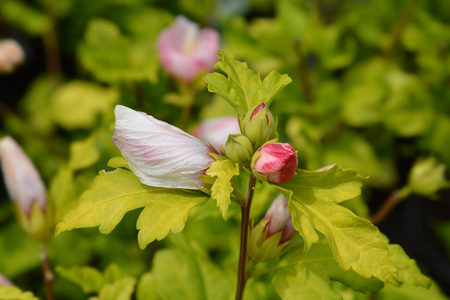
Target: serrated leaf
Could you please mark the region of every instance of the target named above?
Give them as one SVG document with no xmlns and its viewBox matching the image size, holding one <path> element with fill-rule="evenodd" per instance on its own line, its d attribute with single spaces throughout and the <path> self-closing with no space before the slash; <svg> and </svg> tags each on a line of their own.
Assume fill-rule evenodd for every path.
<svg viewBox="0 0 450 300">
<path fill-rule="evenodd" d="M 98 161 L 100 154 L 98 150 L 95 146 L 96 135 L 93 135 L 88 138 L 84 140 L 71 143 L 70 148 L 70 157 L 68 165 L 73 170 L 78 170 L 89 167 Z"/>
<path fill-rule="evenodd" d="M 122 168 L 129 169 L 128 163 L 127 163 L 126 159 L 122 156 L 117 156 L 119 157 L 114 157 L 109 160 L 107 164 L 109 167 L 117 169 L 118 168 Z"/>
<path fill-rule="evenodd" d="M 199 193 L 188 194 L 188 192 L 184 192 L 184 194 L 178 195 L 176 193 L 157 198 L 158 197 L 153 198 L 150 204 L 148 203 L 140 215 L 137 221 L 137 229 L 139 230 L 138 239 L 140 248 L 143 249 L 150 243 L 155 240 L 162 240 L 171 231 L 175 233 L 181 232 L 184 229 L 190 210 L 202 203 L 207 199 L 206 195 Z"/>
<path fill-rule="evenodd" d="M 239 165 L 236 163 L 234 163 L 230 160 L 227 159 L 223 160 L 218 160 L 214 161 L 206 172 L 206 175 L 213 177 L 217 177 L 211 189 L 211 198 L 217 200 L 217 205 L 220 209 L 224 220 L 227 220 L 228 207 L 231 202 L 231 193 L 233 192 L 233 188 L 231 180 L 234 176 L 239 175 Z"/>
<path fill-rule="evenodd" d="M 413 285 L 421 286 L 427 288 L 431 287 L 431 283 L 430 279 L 422 274 L 415 261 L 415 260 L 409 258 L 405 252 L 400 245 L 390 244 L 388 246 L 390 259 L 394 262 L 397 268 L 397 275 L 399 280 L 405 283 Z"/>
<path fill-rule="evenodd" d="M 360 188 L 364 179 L 355 172 L 350 170 L 342 170 L 338 165 L 328 170 L 320 172 L 300 171 L 288 184 L 280 185 L 290 199 L 288 208 L 292 215 L 294 228 L 298 230 L 304 239 L 305 243 L 305 250 L 309 249 L 313 243 L 318 242 L 318 237 L 312 227 L 327 237 L 335 260 L 343 271 L 352 269 L 360 275 L 367 278 L 373 276 L 384 282 L 388 282 L 395 285 L 399 284 L 396 275 L 396 267 L 388 257 L 388 250 L 385 242 L 379 238 L 379 230 L 367 220 L 359 217 L 349 210 L 336 203 L 358 196 L 360 192 Z M 301 228 L 305 223 L 309 226 L 307 232 Z"/>
<path fill-rule="evenodd" d="M 84 293 L 99 292 L 104 285 L 104 279 L 102 273 L 96 269 L 88 266 L 80 267 L 65 268 L 58 266 L 56 270 L 58 274 L 70 280 L 75 283 L 81 287 Z"/>
<path fill-rule="evenodd" d="M 18 288 L 14 286 L 2 286 L 0 283 L 0 300 L 40 300 L 34 296 L 31 292 L 24 292 L 22 291 Z"/>
<path fill-rule="evenodd" d="M 136 296 L 137 300 L 158 300 L 159 298 L 157 292 L 156 280 L 154 275 L 150 272 L 148 272 L 141 276 L 141 277 L 137 286 L 136 292 Z"/>
<path fill-rule="evenodd" d="M 119 300 L 127 300 L 131 299 L 134 288 L 136 282 L 135 278 L 128 277 L 118 280 L 113 283 L 105 285 L 102 289 L 99 294 L 98 300 L 112 300 L 110 299 Z"/>
<path fill-rule="evenodd" d="M 209 196 L 197 191 L 161 188 L 142 185 L 138 179 L 131 171 L 121 169 L 110 172 L 101 171 L 95 179 L 91 189 L 83 193 L 76 208 L 66 214 L 56 228 L 56 235 L 66 231 L 78 228 L 94 227 L 99 226 L 100 233 L 109 234 L 122 219 L 126 212 L 139 208 L 148 206 L 154 208 L 152 212 L 148 209 L 144 209 L 138 221 L 138 227 L 145 231 L 140 236 L 140 247 L 146 247 L 144 241 L 151 241 L 156 238 L 161 239 L 167 235 L 170 230 L 178 231 L 182 229 L 188 213 L 191 208 L 205 201 Z M 161 215 L 156 221 L 148 219 L 149 214 Z M 168 208 L 178 206 L 176 213 L 168 214 Z"/>
<path fill-rule="evenodd" d="M 330 279 L 326 280 L 326 274 L 321 270 L 308 269 L 304 264 L 298 264 L 288 268 L 284 268 L 276 272 L 273 280 L 273 284 L 275 289 L 282 299 L 286 300 L 305 299 L 339 300 L 342 300 L 342 296 L 331 287 Z"/>
<path fill-rule="evenodd" d="M 269 105 L 276 94 L 285 86 L 291 82 L 289 76 L 280 74 L 274 71 L 269 74 L 262 82 L 260 75 L 251 70 L 246 63 L 235 60 L 233 56 L 224 53 L 220 51 L 221 60 L 214 66 L 219 70 L 223 72 L 226 76 L 216 72 L 206 75 L 205 80 L 208 84 L 208 90 L 217 94 L 229 102 L 235 109 L 242 118 L 250 108 L 264 102 Z"/>
<path fill-rule="evenodd" d="M 352 270 L 345 271 L 341 270 L 335 261 L 329 245 L 326 241 L 322 240 L 313 246 L 310 251 L 304 252 L 300 249 L 294 249 L 288 252 L 280 264 L 280 266 L 286 265 L 289 266 L 296 264 L 303 264 L 307 268 L 313 270 L 317 275 L 321 274 L 325 276 L 321 279 L 331 286 L 330 280 L 338 281 L 351 288 L 356 291 L 362 292 L 377 291 L 383 287 L 383 283 L 374 277 L 368 278 L 362 277 Z M 321 273 L 317 271 L 321 269 Z"/>
</svg>

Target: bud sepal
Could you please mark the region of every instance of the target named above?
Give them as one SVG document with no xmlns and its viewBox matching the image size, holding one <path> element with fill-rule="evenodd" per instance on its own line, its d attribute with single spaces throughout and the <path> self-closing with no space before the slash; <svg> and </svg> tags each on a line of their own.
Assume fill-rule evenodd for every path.
<svg viewBox="0 0 450 300">
<path fill-rule="evenodd" d="M 251 141 L 245 136 L 240 134 L 231 134 L 228 138 L 225 148 L 225 153 L 229 159 L 244 166 L 248 166 L 250 162 L 253 155 L 253 149 Z"/>
<path fill-rule="evenodd" d="M 277 123 L 269 109 L 264 102 L 249 109 L 242 122 L 241 121 L 242 132 L 252 143 L 254 150 L 258 149 L 262 145 L 276 136 L 276 123 Z"/>
</svg>

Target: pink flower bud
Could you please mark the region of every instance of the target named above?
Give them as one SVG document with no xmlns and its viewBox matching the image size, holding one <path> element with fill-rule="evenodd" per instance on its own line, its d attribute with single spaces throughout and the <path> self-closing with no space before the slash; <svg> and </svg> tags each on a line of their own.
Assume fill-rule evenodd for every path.
<svg viewBox="0 0 450 300">
<path fill-rule="evenodd" d="M 175 24 L 163 31 L 160 35 L 158 41 L 158 49 L 161 63 L 168 73 L 184 81 L 191 81 L 202 71 L 211 72 L 217 60 L 217 53 L 219 49 L 219 34 L 214 29 L 208 28 L 200 30 L 197 24 L 193 23 L 183 16 L 178 16 L 175 21 Z"/>
<path fill-rule="evenodd" d="M 1 274 L 0 275 L 0 286 L 12 286 L 13 284 L 5 277 Z"/>
<path fill-rule="evenodd" d="M 201 140 L 206 143 L 210 143 L 217 151 L 222 152 L 222 147 L 224 147 L 230 134 L 239 134 L 240 132 L 239 124 L 237 118 L 233 116 L 234 117 L 225 117 L 206 120 L 201 122 L 198 126 L 193 132 L 193 135 Z"/>
<path fill-rule="evenodd" d="M 214 151 L 207 145 L 198 139 L 167 123 L 156 119 L 142 112 L 138 112 L 124 106 L 117 105 L 115 109 L 116 120 L 113 141 L 116 146 L 120 149 L 130 168 L 143 184 L 159 187 L 194 189 L 204 188 L 199 176 L 205 173 L 214 159 L 208 154 Z"/>
<path fill-rule="evenodd" d="M 25 54 L 21 46 L 15 41 L 11 39 L 5 39 L 0 41 L 0 73 L 9 73 L 11 72 L 24 62 L 25 58 Z"/>
<path fill-rule="evenodd" d="M 253 172 L 256 177 L 261 178 L 259 175 L 267 176 L 267 181 L 278 183 L 285 183 L 291 180 L 295 173 L 298 163 L 297 154 L 291 145 L 286 143 L 269 143 L 271 144 L 266 144 L 259 148 L 253 157 L 251 166 L 254 172 Z"/>
<path fill-rule="evenodd" d="M 273 202 L 269 208 L 264 218 L 269 221 L 267 225 L 267 238 L 277 233 L 282 232 L 282 235 L 279 243 L 281 244 L 291 239 L 295 236 L 296 232 L 292 224 L 291 215 L 287 208 L 288 204 L 288 201 L 281 193 Z"/>
<path fill-rule="evenodd" d="M 22 211 L 29 218 L 34 204 L 38 203 L 43 212 L 46 210 L 46 200 L 47 196 L 46 189 L 38 172 L 32 162 L 17 143 L 10 137 L 6 137 L 0 140 L 0 152 L 1 164 L 6 187 L 11 199 Z"/>
</svg>

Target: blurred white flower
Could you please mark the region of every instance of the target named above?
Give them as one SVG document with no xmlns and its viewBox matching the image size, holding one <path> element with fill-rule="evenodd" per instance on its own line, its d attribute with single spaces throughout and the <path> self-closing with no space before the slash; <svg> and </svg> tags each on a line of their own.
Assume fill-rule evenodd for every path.
<svg viewBox="0 0 450 300">
<path fill-rule="evenodd" d="M 0 40 L 0 73 L 9 73 L 16 69 L 20 65 L 25 61 L 25 56 L 24 51 L 20 45 L 20 44 L 15 41 L 11 39 Z"/>
</svg>

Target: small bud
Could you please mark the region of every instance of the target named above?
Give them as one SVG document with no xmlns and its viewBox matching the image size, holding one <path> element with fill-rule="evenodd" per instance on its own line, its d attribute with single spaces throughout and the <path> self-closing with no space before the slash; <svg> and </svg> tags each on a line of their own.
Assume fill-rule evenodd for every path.
<svg viewBox="0 0 450 300">
<path fill-rule="evenodd" d="M 289 241 L 295 236 L 296 231 L 293 227 L 290 213 L 287 208 L 288 200 L 283 195 L 279 195 L 273 202 L 262 221 L 251 230 L 249 242 L 249 256 L 253 261 L 258 262 L 268 261 L 280 256 L 286 252 L 290 245 Z"/>
<path fill-rule="evenodd" d="M 0 73 L 9 73 L 13 71 L 25 61 L 25 55 L 23 50 L 19 43 L 11 39 L 0 40 Z"/>
<path fill-rule="evenodd" d="M 262 145 L 274 137 L 276 127 L 276 123 L 273 116 L 267 107 L 265 103 L 261 103 L 248 111 L 246 115 L 242 124 L 243 134 L 249 138 L 253 145 L 253 149 L 257 149 Z"/>
<path fill-rule="evenodd" d="M 253 155 L 251 165 L 254 175 L 259 179 L 263 181 L 268 181 L 276 183 L 285 183 L 291 180 L 295 174 L 296 169 L 298 165 L 298 160 L 296 152 L 290 144 L 284 143 L 270 143 L 264 145 Z"/>
<path fill-rule="evenodd" d="M 296 231 L 293 226 L 292 223 L 291 215 L 287 208 L 288 204 L 288 199 L 281 194 L 275 199 L 265 215 L 264 219 L 269 220 L 267 227 L 267 238 L 277 233 L 282 232 L 280 243 L 283 243 L 290 240 L 295 235 Z"/>
<path fill-rule="evenodd" d="M 17 143 L 10 137 L 6 137 L 0 140 L 0 152 L 1 164 L 6 187 L 12 201 L 15 205 L 18 218 L 22 226 L 28 234 L 37 239 L 43 239 L 47 238 L 53 225 L 48 209 L 46 200 L 47 196 L 46 189 L 38 172 L 32 162 Z"/>
<path fill-rule="evenodd" d="M 252 145 L 250 141 L 246 136 L 239 134 L 233 134 L 229 136 L 227 142 L 226 141 L 225 154 L 233 161 L 245 165 L 249 163 L 251 159 L 253 154 L 253 150 Z"/>
</svg>

